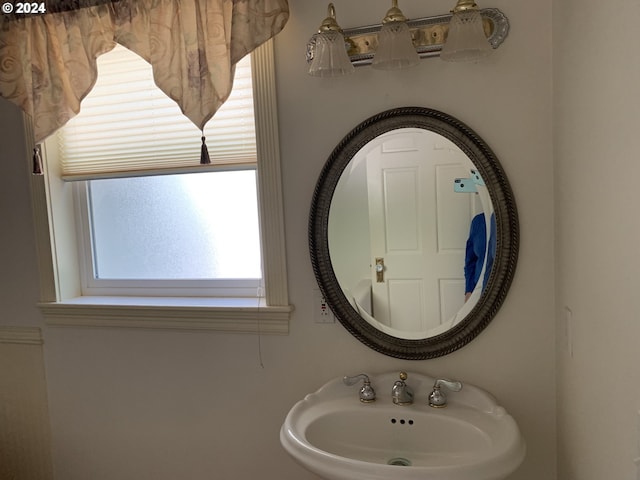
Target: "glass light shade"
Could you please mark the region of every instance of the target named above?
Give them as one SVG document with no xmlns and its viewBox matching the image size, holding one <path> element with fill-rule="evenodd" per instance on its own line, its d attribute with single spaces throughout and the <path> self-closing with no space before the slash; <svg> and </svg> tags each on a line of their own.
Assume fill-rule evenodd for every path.
<svg viewBox="0 0 640 480">
<path fill-rule="evenodd" d="M 328 77 L 333 77 L 348 74 L 354 72 L 354 67 L 349 58 L 347 53 L 345 41 L 343 35 L 339 31 L 331 30 L 315 34 L 315 50 L 312 62 L 308 73 L 313 76 Z"/>
<path fill-rule="evenodd" d="M 485 34 L 483 24 L 482 17 L 479 10 L 475 9 L 454 13 L 450 22 L 448 36 L 440 54 L 441 59 L 445 61 L 456 62 L 476 62 L 491 54 L 493 50 Z"/>
<path fill-rule="evenodd" d="M 409 28 L 405 21 L 394 21 L 383 24 L 378 35 L 378 44 L 376 52 L 372 61 L 372 68 L 387 70 L 406 68 L 414 66 L 419 63 L 419 56 L 413 44 Z"/>
</svg>

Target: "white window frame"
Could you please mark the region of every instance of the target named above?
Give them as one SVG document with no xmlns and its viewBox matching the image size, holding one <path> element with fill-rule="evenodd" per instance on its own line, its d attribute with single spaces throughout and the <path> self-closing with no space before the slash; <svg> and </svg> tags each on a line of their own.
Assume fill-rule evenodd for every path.
<svg viewBox="0 0 640 480">
<path fill-rule="evenodd" d="M 274 65 L 273 42 L 269 41 L 252 53 L 252 68 L 258 163 L 257 172 L 258 201 L 262 255 L 264 291 L 254 297 L 180 297 L 82 296 L 81 279 L 74 210 L 73 185 L 62 181 L 55 161 L 45 169 L 45 175 L 31 177 L 32 196 L 40 277 L 41 300 L 39 304 L 47 325 L 178 329 L 270 334 L 288 334 L 292 307 L 289 303 L 286 270 L 283 208 Z M 33 140 L 31 121 L 25 116 L 27 151 L 31 151 Z"/>
<path fill-rule="evenodd" d="M 92 233 L 88 180 L 73 181 L 74 204 L 76 215 L 76 228 L 78 236 L 78 252 L 81 280 L 81 288 L 83 296 L 123 296 L 178 297 L 185 296 L 208 297 L 255 297 L 264 290 L 263 278 L 222 279 L 176 280 L 152 279 L 138 280 L 110 279 L 96 278 L 94 252 L 92 244 Z M 257 180 L 257 169 L 255 163 L 250 169 L 256 172 Z M 247 165 L 242 165 L 238 169 L 247 170 Z M 208 170 L 204 173 L 214 173 L 216 170 Z M 261 252 L 260 257 L 264 255 L 260 246 Z"/>
</svg>

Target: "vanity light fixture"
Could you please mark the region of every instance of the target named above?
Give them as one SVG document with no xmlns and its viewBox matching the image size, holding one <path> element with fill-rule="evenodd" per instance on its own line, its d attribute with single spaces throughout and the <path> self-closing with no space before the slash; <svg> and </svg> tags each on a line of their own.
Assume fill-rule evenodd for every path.
<svg viewBox="0 0 640 480">
<path fill-rule="evenodd" d="M 458 0 L 454 9 L 448 14 L 412 19 L 406 19 L 397 5 L 397 0 L 392 0 L 392 5 L 381 24 L 341 29 L 337 22 L 334 4 L 329 4 L 329 14 L 307 45 L 307 61 L 310 65 L 309 74 L 317 76 L 338 76 L 353 72 L 353 66 L 371 64 L 374 68 L 395 69 L 415 65 L 418 58 L 439 56 L 446 61 L 480 61 L 503 43 L 509 33 L 509 21 L 501 11 L 495 8 L 479 8 L 473 0 Z"/>
<path fill-rule="evenodd" d="M 335 8 L 331 2 L 328 7 L 328 15 L 321 24 L 317 32 L 312 39 L 315 49 L 309 70 L 309 75 L 324 77 L 331 77 L 345 75 L 354 71 L 354 67 L 347 54 L 346 45 L 342 30 L 337 22 L 336 17 Z"/>
<path fill-rule="evenodd" d="M 377 69 L 390 70 L 405 68 L 415 66 L 419 63 L 419 56 L 414 46 L 409 28 L 407 24 L 407 19 L 399 8 L 397 0 L 392 0 L 392 8 L 388 10 L 382 22 L 382 26 L 378 34 L 378 46 L 372 61 L 372 67 Z"/>
<path fill-rule="evenodd" d="M 478 61 L 489 55 L 493 50 L 487 39 L 484 29 L 482 17 L 479 9 L 476 3 L 472 0 L 458 0 L 456 7 L 452 11 L 452 16 L 449 26 L 448 36 L 440 54 L 442 60 L 454 62 L 473 61 Z"/>
</svg>

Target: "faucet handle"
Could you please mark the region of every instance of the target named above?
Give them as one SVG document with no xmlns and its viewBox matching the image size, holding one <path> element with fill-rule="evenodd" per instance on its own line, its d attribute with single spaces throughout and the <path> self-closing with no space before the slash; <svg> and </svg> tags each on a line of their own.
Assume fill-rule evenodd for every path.
<svg viewBox="0 0 640 480">
<path fill-rule="evenodd" d="M 434 384 L 433 390 L 429 395 L 428 400 L 429 406 L 436 408 L 446 407 L 447 403 L 446 396 L 442 391 L 441 393 L 441 387 L 444 386 L 450 390 L 456 392 L 462 390 L 462 383 L 457 381 L 453 381 L 445 379 L 437 379 Z"/>
<path fill-rule="evenodd" d="M 462 388 L 462 383 L 458 381 L 454 381 L 446 379 L 437 379 L 434 384 L 434 388 L 437 387 L 444 386 L 448 388 L 450 390 L 456 392 L 460 391 Z"/>
<path fill-rule="evenodd" d="M 359 391 L 359 398 L 361 402 L 365 403 L 369 403 L 375 401 L 376 397 L 375 391 L 371 385 L 369 377 L 365 374 L 361 374 L 353 376 L 343 376 L 343 383 L 348 386 L 352 386 L 362 379 L 363 381 L 363 385 Z"/>
</svg>

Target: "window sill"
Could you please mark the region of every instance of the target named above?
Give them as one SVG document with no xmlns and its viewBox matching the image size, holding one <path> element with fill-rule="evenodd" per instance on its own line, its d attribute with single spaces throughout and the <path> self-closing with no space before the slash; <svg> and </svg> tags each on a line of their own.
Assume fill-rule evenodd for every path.
<svg viewBox="0 0 640 480">
<path fill-rule="evenodd" d="M 293 306 L 266 306 L 263 299 L 249 298 L 162 298 L 140 297 L 80 297 L 60 302 L 42 303 L 38 305 L 45 318 L 45 323 L 50 326 L 135 328 L 139 329 L 200 330 L 234 333 L 258 333 L 268 335 L 286 335 L 289 331 L 289 319 Z"/>
</svg>

